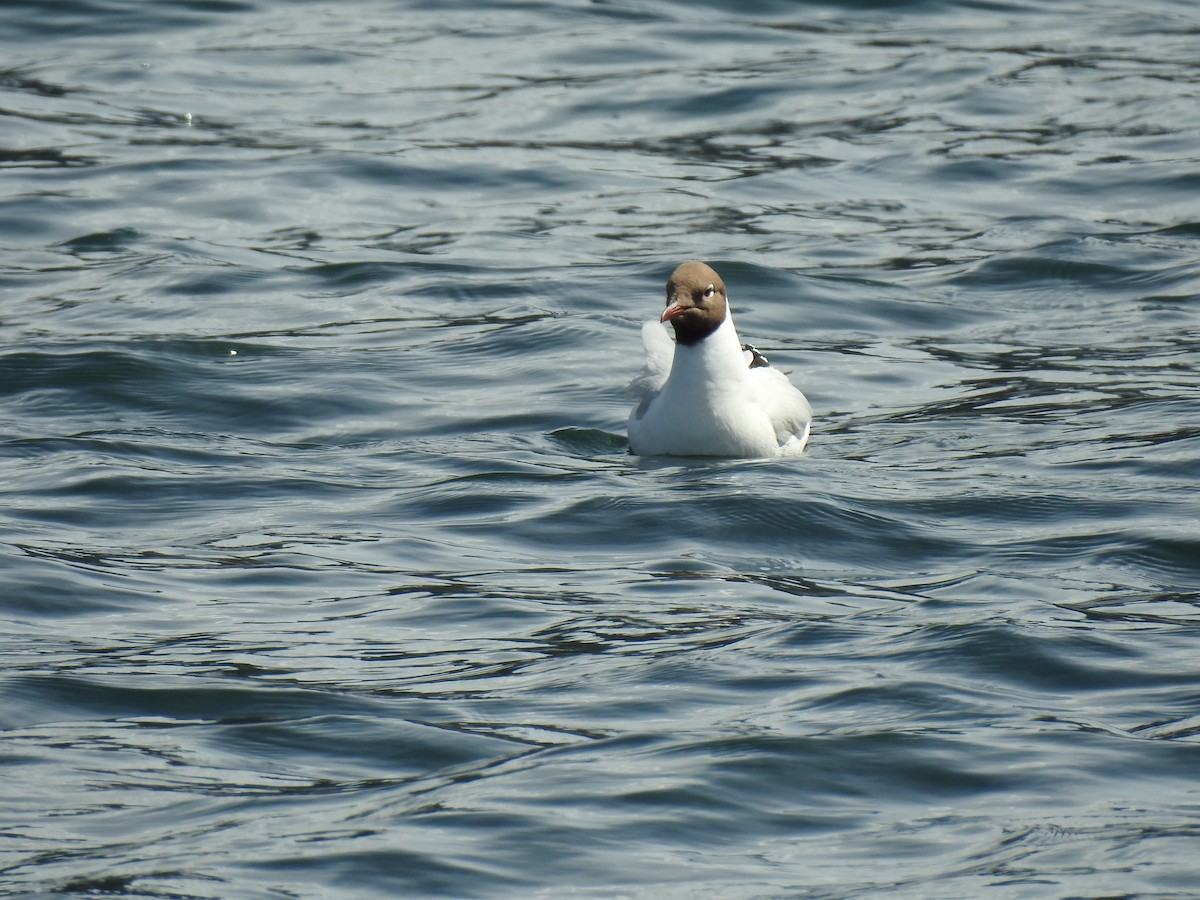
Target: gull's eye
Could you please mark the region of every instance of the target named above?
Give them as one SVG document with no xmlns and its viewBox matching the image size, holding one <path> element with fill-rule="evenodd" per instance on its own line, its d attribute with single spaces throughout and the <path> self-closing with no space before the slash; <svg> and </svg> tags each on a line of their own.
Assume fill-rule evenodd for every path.
<svg viewBox="0 0 1200 900">
<path fill-rule="evenodd" d="M 715 293 L 715 289 L 713 284 L 709 284 L 705 290 L 703 294 L 703 299 L 707 300 L 711 299 Z"/>
</svg>

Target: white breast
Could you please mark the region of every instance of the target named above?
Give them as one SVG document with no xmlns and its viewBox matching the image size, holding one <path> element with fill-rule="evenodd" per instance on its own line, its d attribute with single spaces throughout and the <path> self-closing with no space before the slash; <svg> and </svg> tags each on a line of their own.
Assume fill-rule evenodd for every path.
<svg viewBox="0 0 1200 900">
<path fill-rule="evenodd" d="M 803 450 L 812 413 L 806 400 L 780 371 L 765 366 L 750 369 L 729 314 L 714 333 L 693 346 L 676 346 L 668 374 L 662 377 L 662 344 L 647 327 L 644 338 L 648 359 L 646 370 L 633 386 L 640 399 L 627 424 L 631 448 L 638 455 L 704 456 L 754 458 L 794 455 Z"/>
</svg>

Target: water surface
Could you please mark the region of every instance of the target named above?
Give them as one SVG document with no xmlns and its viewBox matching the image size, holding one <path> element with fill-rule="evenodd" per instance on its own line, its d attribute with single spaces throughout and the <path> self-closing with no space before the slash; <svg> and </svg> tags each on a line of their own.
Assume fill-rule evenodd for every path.
<svg viewBox="0 0 1200 900">
<path fill-rule="evenodd" d="M 1191 897 L 1200 881 L 1200 700 L 1200 341 L 1196 12 L 1190 3 L 794 2 L 330 3 L 28 1 L 0 11 L 0 637 L 1 889 L 14 896 L 245 897 Z M 641 460 L 627 452 L 624 385 L 640 366 L 639 322 L 658 313 L 665 276 L 687 258 L 705 258 L 725 276 L 741 332 L 802 385 L 817 414 L 811 449 L 801 460 Z"/>
</svg>

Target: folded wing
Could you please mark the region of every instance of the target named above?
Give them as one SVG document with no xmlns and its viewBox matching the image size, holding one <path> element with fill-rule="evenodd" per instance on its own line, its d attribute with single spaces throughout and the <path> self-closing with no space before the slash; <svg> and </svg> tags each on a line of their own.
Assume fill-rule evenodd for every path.
<svg viewBox="0 0 1200 900">
<path fill-rule="evenodd" d="M 666 328 L 659 321 L 647 321 L 642 327 L 642 340 L 646 359 L 642 370 L 628 385 L 627 392 L 631 398 L 638 402 L 640 411 L 662 388 L 669 374 L 674 350 L 674 343 Z"/>
<path fill-rule="evenodd" d="M 799 453 L 807 442 L 812 416 L 811 406 L 803 394 L 792 384 L 784 373 L 770 366 L 764 365 L 751 368 L 750 381 L 754 389 L 757 401 L 766 412 L 774 429 L 782 453 L 789 454 Z"/>
</svg>

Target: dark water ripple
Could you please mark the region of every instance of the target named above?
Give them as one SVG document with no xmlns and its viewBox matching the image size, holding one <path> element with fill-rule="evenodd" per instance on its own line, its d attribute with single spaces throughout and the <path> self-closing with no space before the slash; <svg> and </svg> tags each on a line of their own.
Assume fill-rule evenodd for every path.
<svg viewBox="0 0 1200 900">
<path fill-rule="evenodd" d="M 1 890 L 6 896 L 253 897 L 1191 897 L 1197 885 L 1200 572 L 1200 376 L 1195 11 L 1190 4 L 858 3 L 331 3 L 18 1 L 0 11 L 0 486 Z M 641 460 L 627 454 L 622 387 L 639 364 L 638 322 L 652 314 L 669 267 L 692 256 L 712 260 L 730 285 L 741 331 L 803 385 L 818 415 L 810 454 L 789 462 Z"/>
</svg>

